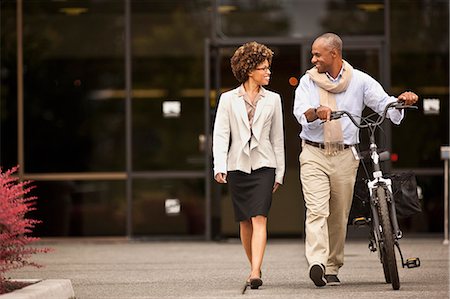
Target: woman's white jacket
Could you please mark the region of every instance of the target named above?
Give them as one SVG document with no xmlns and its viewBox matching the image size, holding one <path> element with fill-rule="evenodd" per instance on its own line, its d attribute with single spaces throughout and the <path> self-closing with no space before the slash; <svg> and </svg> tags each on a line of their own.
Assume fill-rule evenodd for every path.
<svg viewBox="0 0 450 299">
<path fill-rule="evenodd" d="M 227 173 L 227 171 L 239 170 L 243 172 L 248 173 L 262 167 L 270 167 L 275 168 L 275 181 L 282 184 L 285 170 L 285 159 L 284 138 L 282 104 L 280 95 L 274 92 L 264 89 L 260 100 L 258 101 L 253 119 L 252 128 L 250 128 L 244 97 L 239 95 L 239 88 L 221 94 L 219 101 L 214 125 L 213 140 L 214 177 L 217 173 Z"/>
</svg>

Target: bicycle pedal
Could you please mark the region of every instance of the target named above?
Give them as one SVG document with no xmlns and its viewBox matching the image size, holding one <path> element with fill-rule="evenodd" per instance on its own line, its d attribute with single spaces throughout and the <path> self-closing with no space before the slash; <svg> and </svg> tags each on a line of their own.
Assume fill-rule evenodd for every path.
<svg viewBox="0 0 450 299">
<path fill-rule="evenodd" d="M 368 224 L 368 220 L 364 217 L 357 217 L 359 218 L 354 218 L 352 222 L 353 225 L 358 226 L 363 226 Z"/>
<path fill-rule="evenodd" d="M 420 259 L 417 257 L 413 258 L 407 258 L 406 261 L 405 266 L 406 264 L 407 268 L 413 268 L 420 267 Z"/>
</svg>

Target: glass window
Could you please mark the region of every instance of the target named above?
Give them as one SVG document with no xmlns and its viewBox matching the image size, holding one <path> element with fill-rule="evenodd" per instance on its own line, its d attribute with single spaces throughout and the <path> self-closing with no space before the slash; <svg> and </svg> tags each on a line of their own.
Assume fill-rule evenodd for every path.
<svg viewBox="0 0 450 299">
<path fill-rule="evenodd" d="M 363 1 L 300 0 L 269 1 L 265 0 L 248 1 L 238 0 L 220 0 L 218 10 L 218 35 L 234 37 L 241 36 L 264 36 L 307 37 L 316 36 L 326 31 L 338 32 L 342 35 L 382 35 L 384 26 L 384 0 Z"/>
<path fill-rule="evenodd" d="M 403 232 L 420 232 L 418 233 L 426 232 L 430 233 L 435 232 L 443 232 L 444 228 L 444 203 L 442 191 L 442 176 L 421 176 L 417 175 L 416 178 L 417 184 L 419 188 L 418 192 L 422 208 L 422 212 L 411 217 L 399 219 L 399 226 Z"/>
<path fill-rule="evenodd" d="M 392 94 L 397 95 L 406 90 L 413 90 L 419 94 L 419 110 L 409 111 L 402 125 L 393 128 L 393 149 L 398 155 L 398 160 L 392 164 L 395 168 L 425 168 L 442 167 L 443 162 L 440 158 L 440 147 L 448 144 L 449 128 L 448 124 L 449 118 L 449 92 L 448 88 L 449 76 L 449 28 L 448 1 L 404 1 L 391 1 L 391 15 L 392 23 L 391 50 Z M 426 99 L 437 99 L 441 105 L 437 113 L 428 113 L 422 108 Z"/>
<path fill-rule="evenodd" d="M 155 99 L 137 100 L 133 101 L 133 167 L 135 171 L 156 170 L 199 170 L 204 169 L 205 165 L 204 158 L 205 143 L 204 136 L 204 103 L 202 98 L 177 98 L 175 99 Z M 179 112 L 163 111 L 165 109 L 170 109 L 171 105 L 180 110 Z"/>
<path fill-rule="evenodd" d="M 30 218 L 34 219 L 41 220 L 42 224 L 37 224 L 34 233 L 38 236 L 114 236 L 126 234 L 126 215 L 125 182 L 119 181 L 37 181 L 33 183 L 36 187 L 33 191 L 33 195 L 37 195 L 36 206 L 36 210 L 30 213 Z"/>
<path fill-rule="evenodd" d="M 124 26 L 122 1 L 53 1 L 44 3 L 40 1 L 25 1 L 24 6 L 23 24 L 24 28 L 24 106 L 25 172 L 72 172 L 95 171 L 116 171 L 125 169 L 124 100 L 124 65 L 123 42 Z"/>
<path fill-rule="evenodd" d="M 149 235 L 203 235 L 205 231 L 205 220 L 204 179 L 166 179 L 150 180 L 136 179 L 133 184 L 133 205 L 132 209 L 133 213 L 132 217 L 133 221 L 133 235 L 137 237 Z"/>
<path fill-rule="evenodd" d="M 204 117 L 204 39 L 209 35 L 208 4 L 204 1 L 132 1 L 132 9 L 133 93 L 133 169 L 137 171 L 152 170 L 193 170 L 204 169 L 205 132 Z"/>
<path fill-rule="evenodd" d="M 18 164 L 17 149 L 17 57 L 16 10 L 16 5 L 14 1 L 0 1 L 0 26 L 1 30 L 0 62 L 0 137 L 0 165 L 5 169 L 9 169 Z"/>
</svg>

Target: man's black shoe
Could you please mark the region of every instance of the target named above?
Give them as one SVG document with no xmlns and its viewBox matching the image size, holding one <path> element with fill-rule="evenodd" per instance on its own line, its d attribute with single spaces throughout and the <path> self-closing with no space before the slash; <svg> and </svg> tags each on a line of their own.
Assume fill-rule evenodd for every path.
<svg viewBox="0 0 450 299">
<path fill-rule="evenodd" d="M 327 282 L 326 281 L 324 278 L 324 271 L 325 273 L 324 266 L 321 264 L 313 264 L 310 269 L 309 275 L 311 279 L 317 287 L 321 287 L 325 286 Z"/>
<path fill-rule="evenodd" d="M 338 279 L 337 275 L 325 275 L 324 277 L 327 283 L 327 285 L 333 286 L 337 286 L 341 284 L 339 279 Z"/>
</svg>

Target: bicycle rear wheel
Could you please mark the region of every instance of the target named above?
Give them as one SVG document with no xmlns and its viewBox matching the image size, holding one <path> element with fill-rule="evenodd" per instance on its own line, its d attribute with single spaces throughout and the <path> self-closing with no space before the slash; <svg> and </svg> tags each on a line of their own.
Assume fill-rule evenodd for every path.
<svg viewBox="0 0 450 299">
<path fill-rule="evenodd" d="M 382 257 L 383 269 L 385 274 L 386 282 L 390 281 L 394 290 L 398 290 L 400 287 L 400 283 L 398 273 L 397 263 L 395 255 L 395 246 L 394 235 L 392 231 L 392 227 L 390 217 L 389 209 L 388 209 L 387 192 L 381 185 L 377 189 L 378 202 L 379 206 L 379 212 L 380 224 L 382 229 L 381 233 L 382 237 L 382 241 L 381 252 Z"/>
</svg>

